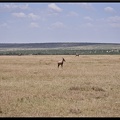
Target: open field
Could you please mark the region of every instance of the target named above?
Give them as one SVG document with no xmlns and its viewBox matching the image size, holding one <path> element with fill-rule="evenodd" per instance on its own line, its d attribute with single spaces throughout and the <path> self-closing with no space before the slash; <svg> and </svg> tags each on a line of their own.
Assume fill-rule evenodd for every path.
<svg viewBox="0 0 120 120">
<path fill-rule="evenodd" d="M 120 117 L 120 55 L 81 55 L 78 57 L 74 55 L 29 55 L 27 56 L 0 56 L 0 117 Z M 57 61 L 62 59 L 60 58 L 64 57 L 66 61 L 63 66 L 63 68 L 57 68 Z"/>
</svg>

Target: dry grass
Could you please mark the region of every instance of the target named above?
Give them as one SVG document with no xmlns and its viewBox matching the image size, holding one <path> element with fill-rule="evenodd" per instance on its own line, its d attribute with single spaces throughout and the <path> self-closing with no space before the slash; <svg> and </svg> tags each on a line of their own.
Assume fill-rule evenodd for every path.
<svg viewBox="0 0 120 120">
<path fill-rule="evenodd" d="M 42 55 L 40 56 L 0 56 L 0 116 L 3 117 L 120 117 L 120 56 L 114 55 L 97 55 L 81 55 L 78 57 L 71 55 L 62 56 L 62 55 Z M 64 64 L 63 68 L 57 68 L 57 61 L 62 59 L 60 58 L 64 57 L 66 61 Z"/>
</svg>

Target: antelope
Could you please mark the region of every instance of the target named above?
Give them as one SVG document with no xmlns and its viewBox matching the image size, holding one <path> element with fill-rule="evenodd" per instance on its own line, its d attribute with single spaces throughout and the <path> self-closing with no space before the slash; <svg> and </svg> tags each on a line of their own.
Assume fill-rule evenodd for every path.
<svg viewBox="0 0 120 120">
<path fill-rule="evenodd" d="M 61 64 L 61 67 L 63 67 L 63 63 L 65 60 L 63 57 L 61 61 L 58 61 L 58 69 Z"/>
<path fill-rule="evenodd" d="M 75 56 L 79 56 L 79 54 L 77 52 Z"/>
</svg>

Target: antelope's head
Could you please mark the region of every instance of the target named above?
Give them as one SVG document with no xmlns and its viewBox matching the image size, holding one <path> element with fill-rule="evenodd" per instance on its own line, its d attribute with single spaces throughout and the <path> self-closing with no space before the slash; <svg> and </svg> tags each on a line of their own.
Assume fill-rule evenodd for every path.
<svg viewBox="0 0 120 120">
<path fill-rule="evenodd" d="M 62 57 L 63 61 L 65 61 L 64 57 L 63 59 Z"/>
</svg>

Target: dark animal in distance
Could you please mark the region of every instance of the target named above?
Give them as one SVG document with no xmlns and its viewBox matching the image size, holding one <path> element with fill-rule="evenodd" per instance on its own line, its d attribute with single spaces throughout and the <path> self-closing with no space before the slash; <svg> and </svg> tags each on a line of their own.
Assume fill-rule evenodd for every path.
<svg viewBox="0 0 120 120">
<path fill-rule="evenodd" d="M 61 64 L 61 67 L 63 67 L 63 63 L 65 60 L 63 57 L 61 61 L 58 61 L 58 69 Z"/>
<path fill-rule="evenodd" d="M 77 52 L 75 56 L 79 56 L 79 54 Z"/>
</svg>

